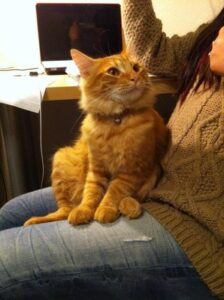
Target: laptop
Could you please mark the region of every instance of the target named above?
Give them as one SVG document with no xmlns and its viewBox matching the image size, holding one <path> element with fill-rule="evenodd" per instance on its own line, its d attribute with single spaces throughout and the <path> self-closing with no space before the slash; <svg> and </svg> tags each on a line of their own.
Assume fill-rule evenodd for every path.
<svg viewBox="0 0 224 300">
<path fill-rule="evenodd" d="M 120 5 L 112 3 L 107 4 L 97 3 L 41 3 L 37 3 L 36 8 L 37 24 L 39 40 L 40 56 L 41 62 L 47 74 L 62 74 L 66 73 L 66 68 L 70 67 L 72 63 L 70 55 L 70 49 L 75 48 L 92 57 L 96 58 L 114 54 L 121 52 L 122 48 L 122 31 Z"/>
</svg>

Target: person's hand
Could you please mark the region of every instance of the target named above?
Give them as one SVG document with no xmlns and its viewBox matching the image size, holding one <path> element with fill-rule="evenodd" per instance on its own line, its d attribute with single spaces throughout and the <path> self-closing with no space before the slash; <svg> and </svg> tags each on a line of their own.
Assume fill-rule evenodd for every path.
<svg viewBox="0 0 224 300">
<path fill-rule="evenodd" d="M 212 49 L 210 53 L 209 52 L 210 62 L 210 69 L 214 72 L 223 76 L 224 76 L 224 27 L 222 27 L 219 31 L 218 35 L 212 44 Z"/>
</svg>

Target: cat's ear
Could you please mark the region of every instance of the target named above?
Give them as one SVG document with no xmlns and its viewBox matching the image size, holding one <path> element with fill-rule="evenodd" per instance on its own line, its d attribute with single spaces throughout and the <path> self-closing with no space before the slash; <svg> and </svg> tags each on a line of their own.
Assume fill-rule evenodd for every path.
<svg viewBox="0 0 224 300">
<path fill-rule="evenodd" d="M 70 53 L 72 58 L 77 66 L 80 72 L 80 75 L 83 77 L 85 77 L 89 75 L 90 73 L 90 71 L 94 64 L 94 59 L 93 59 L 86 55 L 76 49 L 71 49 Z"/>
<path fill-rule="evenodd" d="M 123 46 L 122 50 L 120 54 L 123 55 L 127 54 L 126 53 L 126 47 Z"/>
<path fill-rule="evenodd" d="M 133 62 L 137 62 L 136 56 L 132 53 L 134 52 L 129 49 L 130 48 L 124 47 L 121 52 L 120 55 L 124 57 L 129 57 L 127 58 Z"/>
<path fill-rule="evenodd" d="M 124 55 L 128 56 L 131 60 L 136 61 L 137 61 L 135 54 L 134 56 L 134 51 L 130 48 L 132 47 L 124 47 L 121 53 Z"/>
</svg>

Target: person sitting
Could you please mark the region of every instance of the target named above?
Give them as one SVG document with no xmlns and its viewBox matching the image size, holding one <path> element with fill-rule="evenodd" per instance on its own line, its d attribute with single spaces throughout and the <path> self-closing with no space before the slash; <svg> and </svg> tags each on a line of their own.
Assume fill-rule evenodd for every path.
<svg viewBox="0 0 224 300">
<path fill-rule="evenodd" d="M 139 62 L 156 75 L 173 76 L 180 82 L 179 91 L 179 100 L 167 125 L 172 133 L 168 151 L 162 163 L 163 175 L 148 200 L 144 205 L 145 211 L 140 218 L 133 220 L 121 217 L 116 222 L 105 225 L 94 222 L 88 225 L 73 227 L 64 221 L 41 224 L 23 228 L 23 223 L 32 215 L 44 215 L 56 209 L 52 189 L 48 188 L 22 195 L 13 199 L 0 209 L 0 299 L 7 299 L 77 299 L 170 299 L 224 299 L 224 249 L 223 245 L 224 231 L 224 134 L 223 83 L 222 78 L 224 71 L 224 8 L 210 24 L 201 26 L 194 32 L 169 38 L 162 31 L 162 23 L 156 17 L 150 0 L 123 0 L 122 7 L 124 31 L 128 48 L 138 58 Z"/>
</svg>

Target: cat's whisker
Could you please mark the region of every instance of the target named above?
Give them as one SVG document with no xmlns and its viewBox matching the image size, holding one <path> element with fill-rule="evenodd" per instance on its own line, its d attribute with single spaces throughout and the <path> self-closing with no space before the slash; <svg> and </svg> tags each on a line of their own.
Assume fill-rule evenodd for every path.
<svg viewBox="0 0 224 300">
<path fill-rule="evenodd" d="M 81 111 L 80 115 L 79 116 L 76 120 L 71 129 L 70 132 L 73 132 L 74 130 L 74 129 L 80 121 L 82 119 L 83 119 L 85 114 L 84 111 Z"/>
</svg>

